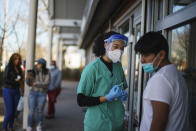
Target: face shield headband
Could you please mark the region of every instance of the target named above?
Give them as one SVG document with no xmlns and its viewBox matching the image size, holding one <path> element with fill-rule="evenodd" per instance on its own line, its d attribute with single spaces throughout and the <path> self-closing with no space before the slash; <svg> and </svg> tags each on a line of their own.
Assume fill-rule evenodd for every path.
<svg viewBox="0 0 196 131">
<path fill-rule="evenodd" d="M 118 40 L 123 42 L 124 43 L 124 47 L 126 47 L 128 42 L 128 37 L 125 36 L 120 34 L 115 34 L 111 36 L 107 39 L 103 41 L 105 41 L 108 45 L 109 44 L 113 42 Z"/>
</svg>

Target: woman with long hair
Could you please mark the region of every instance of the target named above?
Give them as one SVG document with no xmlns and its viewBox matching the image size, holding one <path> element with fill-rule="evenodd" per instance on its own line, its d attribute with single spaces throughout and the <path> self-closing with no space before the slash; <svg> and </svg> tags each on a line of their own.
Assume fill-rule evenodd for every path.
<svg viewBox="0 0 196 131">
<path fill-rule="evenodd" d="M 5 69 L 4 76 L 4 81 L 3 96 L 6 108 L 6 112 L 4 117 L 3 126 L 3 131 L 8 131 L 9 128 L 9 131 L 13 131 L 14 120 L 16 111 L 20 96 L 20 85 L 23 80 L 21 65 L 21 58 L 20 54 L 16 53 L 14 53 L 10 58 L 9 62 Z"/>
<path fill-rule="evenodd" d="M 49 71 L 46 67 L 46 63 L 45 59 L 41 58 L 37 61 L 37 63 L 34 69 L 32 70 L 28 70 L 27 77 L 26 81 L 29 86 L 31 86 L 30 92 L 28 100 L 29 105 L 28 124 L 28 126 L 27 131 L 32 131 L 32 127 L 34 118 L 35 118 L 36 124 L 36 131 L 42 131 L 43 112 L 44 110 L 46 99 L 46 92 L 47 92 L 50 80 L 50 75 Z"/>
</svg>

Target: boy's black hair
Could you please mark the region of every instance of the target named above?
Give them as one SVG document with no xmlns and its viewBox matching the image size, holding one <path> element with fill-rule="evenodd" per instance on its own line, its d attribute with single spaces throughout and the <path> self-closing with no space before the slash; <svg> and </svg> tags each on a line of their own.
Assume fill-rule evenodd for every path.
<svg viewBox="0 0 196 131">
<path fill-rule="evenodd" d="M 161 33 L 157 32 L 149 32 L 145 34 L 138 40 L 138 41 L 135 46 L 135 51 L 141 53 L 141 54 L 154 53 L 155 55 L 161 51 L 162 50 L 164 50 L 166 53 L 166 60 L 168 57 L 168 52 L 169 48 L 168 43 L 167 41 Z"/>
<path fill-rule="evenodd" d="M 116 34 L 120 34 L 119 33 L 112 31 L 102 34 L 100 34 L 96 39 L 94 43 L 93 50 L 93 54 L 94 52 L 95 56 L 100 57 L 98 56 L 103 56 L 105 53 L 104 42 L 105 44 L 104 40 L 108 38 L 112 35 Z"/>
</svg>

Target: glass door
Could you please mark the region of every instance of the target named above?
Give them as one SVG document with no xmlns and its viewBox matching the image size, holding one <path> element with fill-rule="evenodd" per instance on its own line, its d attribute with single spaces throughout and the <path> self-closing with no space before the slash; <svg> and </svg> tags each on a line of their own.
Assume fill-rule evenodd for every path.
<svg viewBox="0 0 196 131">
<path fill-rule="evenodd" d="M 121 63 L 124 71 L 125 77 L 128 85 L 128 89 L 127 87 L 126 91 L 129 92 L 129 86 L 130 88 L 129 83 L 129 73 L 128 75 L 129 71 L 130 57 L 129 53 L 130 55 L 131 49 L 130 51 L 130 46 L 131 46 L 129 42 L 128 44 L 124 49 L 124 51 L 122 56 Z M 120 33 L 125 35 L 125 36 L 129 37 L 129 18 L 120 28 Z M 126 111 L 130 109 L 127 108 L 129 107 L 128 103 L 129 105 L 129 99 L 128 97 L 127 101 L 124 102 L 125 109 Z"/>
<path fill-rule="evenodd" d="M 171 30 L 169 30 L 169 34 L 170 52 L 170 60 L 171 60 L 173 64 L 175 64 L 177 68 L 182 74 L 186 81 L 187 87 L 188 87 L 189 97 L 189 118 L 190 126 L 191 130 L 196 130 L 196 105 L 196 57 L 195 53 L 196 49 L 196 36 L 195 38 L 196 30 L 196 20 L 193 21 L 187 24 L 176 28 Z"/>
<path fill-rule="evenodd" d="M 140 108 L 141 98 L 140 100 L 141 95 L 142 75 L 142 71 L 140 63 L 140 55 L 139 53 L 135 53 L 134 48 L 135 45 L 141 36 L 141 10 L 138 9 L 137 8 L 132 17 L 133 20 L 132 25 L 132 34 L 131 34 L 133 37 L 132 52 L 131 59 L 132 57 L 131 66 L 131 73 L 130 80 L 131 78 L 130 85 L 130 104 L 129 109 L 130 107 L 129 115 L 130 113 L 129 122 L 129 126 L 128 131 L 136 131 L 139 129 L 140 113 Z M 139 5 L 138 7 L 140 7 Z"/>
<path fill-rule="evenodd" d="M 135 131 L 139 129 L 139 113 L 141 113 L 137 111 L 141 111 L 137 109 L 141 107 L 137 104 L 140 104 L 140 98 L 141 94 L 138 94 L 141 92 L 139 91 L 141 87 L 139 87 L 140 83 L 141 83 L 140 79 L 141 75 L 140 66 L 140 55 L 141 54 L 137 53 L 135 55 L 135 63 L 134 68 L 135 70 L 134 74 L 133 89 L 133 116 L 132 114 L 133 120 L 133 130 Z M 141 36 L 141 23 L 139 23 L 135 25 L 135 42 L 134 47 L 135 45 Z"/>
</svg>

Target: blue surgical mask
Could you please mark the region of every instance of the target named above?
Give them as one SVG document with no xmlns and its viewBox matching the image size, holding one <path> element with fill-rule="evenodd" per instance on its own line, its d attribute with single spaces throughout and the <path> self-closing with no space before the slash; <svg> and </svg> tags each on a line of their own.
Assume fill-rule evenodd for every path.
<svg viewBox="0 0 196 131">
<path fill-rule="evenodd" d="M 159 54 L 158 54 L 151 63 L 148 63 L 142 64 L 142 69 L 143 67 L 144 72 L 150 73 L 150 74 L 156 71 L 158 68 L 161 61 L 160 59 L 159 63 L 155 66 L 157 67 L 154 67 L 153 64 Z"/>
<path fill-rule="evenodd" d="M 52 65 L 50 67 L 51 71 L 53 69 L 55 69 L 55 67 L 56 66 Z"/>
</svg>

